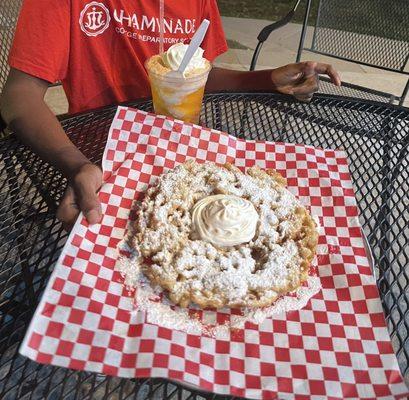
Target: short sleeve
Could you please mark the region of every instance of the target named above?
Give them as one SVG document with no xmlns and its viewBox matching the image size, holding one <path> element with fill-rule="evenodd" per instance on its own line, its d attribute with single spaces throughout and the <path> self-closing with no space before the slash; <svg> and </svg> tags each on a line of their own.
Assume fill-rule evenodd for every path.
<svg viewBox="0 0 409 400">
<path fill-rule="evenodd" d="M 223 53 L 227 51 L 228 47 L 226 41 L 221 19 L 216 0 L 204 0 L 204 8 L 203 19 L 208 19 L 210 22 L 209 28 L 201 47 L 205 50 L 204 56 L 211 62 L 218 56 Z"/>
<path fill-rule="evenodd" d="M 17 25 L 13 43 L 9 57 L 9 65 L 14 68 L 49 82 L 55 82 L 64 79 L 67 73 L 70 42 L 70 0 L 24 0 Z"/>
</svg>

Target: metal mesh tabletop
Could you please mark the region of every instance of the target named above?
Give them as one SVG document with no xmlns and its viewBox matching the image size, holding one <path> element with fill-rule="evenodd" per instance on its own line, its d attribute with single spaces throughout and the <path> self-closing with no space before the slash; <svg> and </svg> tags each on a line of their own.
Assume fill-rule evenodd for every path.
<svg viewBox="0 0 409 400">
<path fill-rule="evenodd" d="M 360 212 L 360 218 L 375 258 L 377 280 L 392 341 L 402 372 L 409 382 L 409 169 L 409 110 L 383 104 L 319 95 L 310 104 L 300 103 L 288 97 L 271 94 L 216 94 L 206 96 L 202 116 L 202 124 L 245 138 L 308 144 L 318 147 L 344 149 L 348 155 L 349 164 Z M 56 206 L 67 184 L 60 174 L 33 154 L 13 137 L 0 142 L 0 398 L 9 400 L 22 399 L 165 399 L 224 398 L 210 394 L 192 391 L 159 379 L 142 380 L 122 379 L 37 364 L 18 355 L 18 349 L 32 316 L 67 237 L 55 215 Z M 73 141 L 94 162 L 100 162 L 108 132 L 116 107 L 110 107 L 68 118 L 61 123 Z M 151 111 L 151 102 L 132 103 L 140 109 Z"/>
</svg>

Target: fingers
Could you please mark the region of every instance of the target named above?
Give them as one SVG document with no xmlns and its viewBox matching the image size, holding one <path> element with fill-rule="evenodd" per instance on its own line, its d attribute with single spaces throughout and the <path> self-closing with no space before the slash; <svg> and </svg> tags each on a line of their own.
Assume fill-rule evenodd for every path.
<svg viewBox="0 0 409 400">
<path fill-rule="evenodd" d="M 74 178 L 72 182 L 74 190 L 76 201 L 80 209 L 89 223 L 91 224 L 100 223 L 102 216 L 101 205 L 99 200 L 97 194 L 102 182 L 102 172 L 98 167 L 92 164 L 88 164 L 83 166 Z"/>
<path fill-rule="evenodd" d="M 304 63 L 304 77 L 308 78 L 314 75 L 320 74 L 324 74 L 329 76 L 332 83 L 338 86 L 341 86 L 341 81 L 340 77 L 338 73 L 332 65 L 324 63 L 320 63 L 308 61 Z"/>
<path fill-rule="evenodd" d="M 337 86 L 341 86 L 341 81 L 340 77 L 338 73 L 332 65 L 322 63 L 318 63 L 316 69 L 319 75 L 320 74 L 325 74 L 329 76 L 331 80 L 331 82 Z"/>
<path fill-rule="evenodd" d="M 92 187 L 77 185 L 76 188 L 76 192 L 70 185 L 67 189 L 58 207 L 56 216 L 62 223 L 65 230 L 69 232 L 72 228 L 81 210 L 82 211 L 89 224 L 99 223 L 102 217 L 101 206 L 96 193 Z"/>
<path fill-rule="evenodd" d="M 76 201 L 80 209 L 83 213 L 89 224 L 100 223 L 102 216 L 101 205 L 97 195 L 98 188 L 95 188 L 95 186 L 82 181 L 76 183 L 75 188 L 75 195 Z"/>
<path fill-rule="evenodd" d="M 73 189 L 69 186 L 66 191 L 61 201 L 56 214 L 57 218 L 62 222 L 63 226 L 66 231 L 70 231 L 76 220 L 79 214 L 79 209 L 75 202 L 75 198 Z"/>
<path fill-rule="evenodd" d="M 96 166 L 92 164 L 87 164 L 82 167 L 71 181 L 57 211 L 57 218 L 62 221 L 65 230 L 70 230 L 78 217 L 80 211 L 82 211 L 89 224 L 99 223 L 102 218 L 102 214 L 101 205 L 99 200 L 97 194 L 102 182 L 102 171 Z"/>
<path fill-rule="evenodd" d="M 294 95 L 294 97 L 298 100 L 302 102 L 310 102 L 312 100 L 313 96 L 313 94 L 309 95 Z"/>
<path fill-rule="evenodd" d="M 318 77 L 315 75 L 305 79 L 305 80 L 302 84 L 293 88 L 293 94 L 295 98 L 301 101 L 310 101 L 312 98 L 315 92 L 317 92 L 319 87 L 318 84 Z"/>
</svg>

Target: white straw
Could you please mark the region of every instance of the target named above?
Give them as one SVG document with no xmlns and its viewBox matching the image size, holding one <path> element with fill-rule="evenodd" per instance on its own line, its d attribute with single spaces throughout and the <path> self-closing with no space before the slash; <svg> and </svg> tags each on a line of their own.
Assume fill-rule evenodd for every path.
<svg viewBox="0 0 409 400">
<path fill-rule="evenodd" d="M 192 58 L 196 51 L 200 46 L 205 36 L 210 23 L 208 19 L 204 19 L 198 29 L 193 36 L 190 43 L 180 64 L 178 70 L 179 73 L 182 74 Z"/>
</svg>

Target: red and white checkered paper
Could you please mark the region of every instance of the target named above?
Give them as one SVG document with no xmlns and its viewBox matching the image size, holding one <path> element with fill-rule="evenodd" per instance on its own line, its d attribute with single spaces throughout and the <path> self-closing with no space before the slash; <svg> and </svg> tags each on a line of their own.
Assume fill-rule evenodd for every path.
<svg viewBox="0 0 409 400">
<path fill-rule="evenodd" d="M 379 296 L 366 255 L 358 218 L 358 212 L 345 154 L 341 151 L 325 150 L 301 145 L 241 140 L 218 131 L 120 106 L 111 127 L 103 161 L 105 183 L 99 194 L 104 215 L 101 224 L 90 226 L 80 217 L 67 241 L 21 347 L 20 353 L 42 363 L 124 377 L 164 377 L 184 382 L 214 392 L 252 398 L 277 399 L 389 399 L 406 398 L 408 391 L 402 379 L 386 326 Z M 124 237 L 132 203 L 159 174 L 190 158 L 220 163 L 231 162 L 243 169 L 255 164 L 263 168 L 275 168 L 287 178 L 289 188 L 319 219 L 323 229 L 319 239 L 318 270 L 323 289 L 310 300 L 304 309 L 276 315 L 259 325 L 247 323 L 244 329 L 234 331 L 228 341 L 192 334 L 147 323 L 145 313 L 132 311 L 132 297 L 124 288 L 119 274 L 114 268 L 118 254 L 117 245 Z"/>
</svg>

